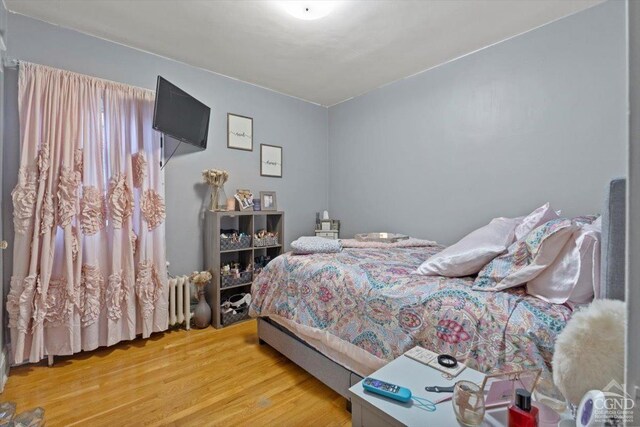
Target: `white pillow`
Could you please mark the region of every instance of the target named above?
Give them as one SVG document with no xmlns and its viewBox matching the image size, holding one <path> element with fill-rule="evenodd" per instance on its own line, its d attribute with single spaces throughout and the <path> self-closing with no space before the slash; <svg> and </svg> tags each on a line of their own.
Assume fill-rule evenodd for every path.
<svg viewBox="0 0 640 427">
<path fill-rule="evenodd" d="M 450 277 L 461 277 L 476 274 L 491 260 L 505 251 L 514 240 L 514 231 L 521 219 L 501 218 L 495 218 L 487 225 L 472 232 L 453 245 L 434 255 L 420 265 L 415 273 L 423 275 L 436 275 Z"/>
<path fill-rule="evenodd" d="M 559 218 L 559 214 L 551 208 L 548 202 L 535 210 L 524 218 L 520 224 L 515 229 L 515 240 L 520 240 L 537 227 L 551 220 Z"/>
<path fill-rule="evenodd" d="M 554 262 L 545 270 L 527 284 L 527 293 L 552 303 L 561 304 L 568 302 L 573 305 L 588 304 L 599 291 L 600 281 L 600 247 L 601 219 L 599 218 L 591 224 L 585 224 L 575 231 Z"/>
</svg>

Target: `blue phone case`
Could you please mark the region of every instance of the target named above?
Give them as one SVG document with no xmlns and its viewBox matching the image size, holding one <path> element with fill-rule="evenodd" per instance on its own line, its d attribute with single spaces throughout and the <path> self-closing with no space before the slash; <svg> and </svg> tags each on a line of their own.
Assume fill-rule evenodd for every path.
<svg viewBox="0 0 640 427">
<path fill-rule="evenodd" d="M 411 391 L 407 388 L 399 386 L 368 377 L 363 380 L 363 388 L 368 391 L 374 393 L 405 403 L 411 400 L 412 395 Z"/>
</svg>

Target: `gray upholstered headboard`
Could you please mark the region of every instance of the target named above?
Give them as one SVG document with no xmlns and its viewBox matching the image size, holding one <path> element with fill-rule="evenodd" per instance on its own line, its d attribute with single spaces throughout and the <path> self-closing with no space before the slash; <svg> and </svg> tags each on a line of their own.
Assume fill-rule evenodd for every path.
<svg viewBox="0 0 640 427">
<path fill-rule="evenodd" d="M 601 260 L 601 278 L 599 298 L 604 298 L 620 300 L 625 300 L 625 272 L 626 224 L 626 179 L 615 179 L 610 182 L 602 215 Z"/>
</svg>

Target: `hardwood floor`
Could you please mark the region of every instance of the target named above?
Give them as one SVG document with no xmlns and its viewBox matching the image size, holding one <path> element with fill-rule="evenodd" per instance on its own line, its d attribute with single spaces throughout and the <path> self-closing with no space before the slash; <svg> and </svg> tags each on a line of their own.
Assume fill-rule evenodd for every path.
<svg viewBox="0 0 640 427">
<path fill-rule="evenodd" d="M 137 340 L 92 352 L 66 357 L 56 357 L 54 366 L 28 365 L 12 369 L 1 400 L 17 402 L 19 412 L 39 405 L 45 408 L 47 426 L 89 425 L 93 426 L 148 425 L 203 426 L 250 425 L 255 426 L 350 426 L 350 415 L 345 408 L 345 400 L 313 377 L 268 346 L 258 344 L 256 322 L 252 320 L 221 330 L 210 329 L 188 331 L 177 330 L 155 335 L 146 340 Z"/>
</svg>

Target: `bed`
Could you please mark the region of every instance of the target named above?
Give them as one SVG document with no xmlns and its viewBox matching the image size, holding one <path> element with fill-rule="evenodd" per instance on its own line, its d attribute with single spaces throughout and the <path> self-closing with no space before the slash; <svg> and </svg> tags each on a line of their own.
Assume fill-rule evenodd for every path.
<svg viewBox="0 0 640 427">
<path fill-rule="evenodd" d="M 525 293 L 522 287 L 500 292 L 480 292 L 471 290 L 472 278 L 452 278 L 421 276 L 411 273 L 425 260 L 442 249 L 439 245 L 429 247 L 380 249 L 346 249 L 338 254 L 318 254 L 303 256 L 287 254 L 274 259 L 254 282 L 251 315 L 258 318 L 258 333 L 260 341 L 273 347 L 346 398 L 349 387 L 415 345 L 420 345 L 436 352 L 454 354 L 471 367 L 483 372 L 508 371 L 523 368 L 541 368 L 545 377 L 550 378 L 553 347 L 555 339 L 571 316 L 571 309 L 567 306 L 548 303 Z M 602 268 L 601 297 L 624 298 L 624 252 L 624 203 L 625 197 L 624 180 L 613 180 L 610 185 L 603 215 Z"/>
</svg>

